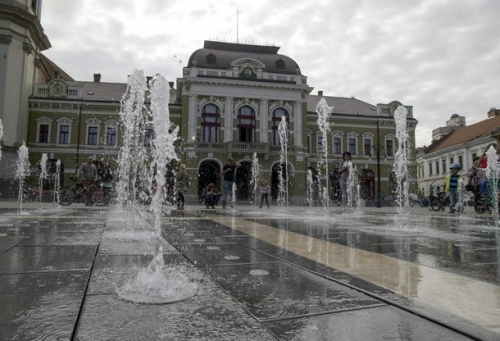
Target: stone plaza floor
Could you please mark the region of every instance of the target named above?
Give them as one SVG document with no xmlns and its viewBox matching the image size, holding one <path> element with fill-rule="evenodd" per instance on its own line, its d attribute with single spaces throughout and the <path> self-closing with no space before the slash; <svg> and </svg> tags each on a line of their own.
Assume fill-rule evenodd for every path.
<svg viewBox="0 0 500 341">
<path fill-rule="evenodd" d="M 234 209 L 207 209 L 199 205 L 188 205 L 183 212 L 165 207 L 161 222 L 164 268 L 166 276 L 179 274 L 198 287 L 192 298 L 169 304 L 137 304 L 120 299 L 116 292 L 151 262 L 154 246 L 149 228 L 135 226 L 133 214 L 110 207 L 86 207 L 80 204 L 62 207 L 49 203 L 28 203 L 20 212 L 16 202 L 0 201 L 0 340 L 378 340 L 500 340 L 500 227 L 490 215 L 467 212 L 461 215 L 430 211 L 426 208 L 412 207 L 409 216 L 398 214 L 396 208 L 364 208 L 345 213 L 340 207 L 314 208 L 295 206 L 258 209 L 251 205 L 238 203 Z M 150 206 L 144 206 L 143 218 L 148 220 Z"/>
</svg>

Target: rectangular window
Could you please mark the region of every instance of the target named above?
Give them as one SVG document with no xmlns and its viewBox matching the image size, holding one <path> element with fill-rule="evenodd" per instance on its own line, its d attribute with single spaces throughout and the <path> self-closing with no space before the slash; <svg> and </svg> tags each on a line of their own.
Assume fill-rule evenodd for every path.
<svg viewBox="0 0 500 341">
<path fill-rule="evenodd" d="M 371 139 L 364 139 L 364 155 L 369 156 L 373 155 L 371 153 L 372 148 Z"/>
<path fill-rule="evenodd" d="M 69 142 L 69 125 L 60 125 L 59 128 L 59 140 L 58 140 L 60 144 L 68 144 Z"/>
<path fill-rule="evenodd" d="M 109 146 L 115 146 L 116 144 L 116 127 L 107 127 L 106 130 L 106 145 Z"/>
<path fill-rule="evenodd" d="M 318 154 L 323 152 L 323 136 L 321 135 L 319 135 L 317 141 L 317 150 Z"/>
<path fill-rule="evenodd" d="M 307 152 L 310 153 L 311 153 L 311 136 L 307 136 Z"/>
<path fill-rule="evenodd" d="M 352 155 L 356 155 L 356 138 L 349 138 L 348 141 L 348 149 L 351 154 Z"/>
<path fill-rule="evenodd" d="M 90 126 L 89 128 L 88 126 L 87 143 L 89 145 L 97 145 L 98 135 L 98 127 L 94 126 Z"/>
<path fill-rule="evenodd" d="M 386 140 L 386 156 L 394 156 L 394 149 L 393 140 Z"/>
<path fill-rule="evenodd" d="M 433 175 L 433 171 L 432 162 L 429 162 L 429 175 Z"/>
<path fill-rule="evenodd" d="M 436 174 L 439 174 L 439 161 L 437 161 L 435 162 L 436 168 Z"/>
<path fill-rule="evenodd" d="M 442 160 L 442 172 L 445 173 L 446 173 L 447 165 L 446 160 Z"/>
<path fill-rule="evenodd" d="M 48 143 L 49 135 L 49 125 L 47 124 L 41 124 L 39 129 L 39 138 L 38 142 L 41 143 Z"/>
<path fill-rule="evenodd" d="M 334 154 L 340 155 L 341 153 L 342 155 L 341 148 L 341 138 L 337 137 L 334 137 Z"/>
<path fill-rule="evenodd" d="M 459 161 L 458 162 L 461 167 L 463 164 L 463 156 L 459 156 Z"/>
</svg>

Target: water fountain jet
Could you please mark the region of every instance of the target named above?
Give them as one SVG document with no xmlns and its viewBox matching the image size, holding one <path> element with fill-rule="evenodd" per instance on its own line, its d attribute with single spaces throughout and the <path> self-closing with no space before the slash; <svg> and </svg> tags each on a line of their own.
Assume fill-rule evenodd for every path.
<svg viewBox="0 0 500 341">
<path fill-rule="evenodd" d="M 154 246 L 154 256 L 147 268 L 139 271 L 136 277 L 130 280 L 122 287 L 117 290 L 118 296 L 123 299 L 137 303 L 158 304 L 171 303 L 187 299 L 196 294 L 197 287 L 195 283 L 189 283 L 184 276 L 173 269 L 164 269 L 163 251 L 161 231 L 161 220 L 163 208 L 163 195 L 162 190 L 165 184 L 165 175 L 167 171 L 167 165 L 173 160 L 177 158 L 174 148 L 174 144 L 178 131 L 178 126 L 171 131 L 168 106 L 169 98 L 169 88 L 168 83 L 164 77 L 158 74 L 153 77 L 150 85 L 151 101 L 151 114 L 155 135 L 151 142 L 152 161 L 151 166 L 155 175 L 149 179 L 148 185 L 151 189 L 155 180 L 157 189 L 152 195 L 151 205 L 152 209 L 152 231 Z M 122 169 L 130 169 L 134 171 L 128 175 L 136 176 L 142 172 L 139 170 L 140 164 L 128 164 L 131 154 L 130 150 L 122 150 L 121 155 L 125 158 Z M 142 71 L 136 71 L 132 77 L 132 82 L 140 85 L 144 84 Z M 133 117 L 134 111 L 127 121 L 132 129 L 137 128 L 135 124 L 141 120 Z M 122 178 L 125 183 L 119 188 L 131 190 L 136 187 L 128 185 L 135 180 Z M 129 202 L 130 196 L 121 194 L 122 202 Z M 142 96 L 138 93 L 135 99 Z M 131 143 L 129 146 L 138 146 Z M 134 114 L 142 114 L 140 111 Z"/>
</svg>

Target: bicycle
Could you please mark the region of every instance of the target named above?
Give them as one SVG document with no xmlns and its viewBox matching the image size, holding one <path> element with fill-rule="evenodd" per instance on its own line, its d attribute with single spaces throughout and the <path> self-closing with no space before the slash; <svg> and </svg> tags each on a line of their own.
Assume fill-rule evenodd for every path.
<svg viewBox="0 0 500 341">
<path fill-rule="evenodd" d="M 431 210 L 436 211 L 440 211 L 438 210 L 444 211 L 446 206 L 447 207 L 448 207 L 450 201 L 449 196 L 446 195 L 446 192 L 441 192 L 437 193 L 437 196 L 434 196 L 431 191 L 431 195 L 429 197 L 429 206 Z"/>
<path fill-rule="evenodd" d="M 74 183 L 70 188 L 67 188 L 67 187 L 63 189 L 59 199 L 59 204 L 65 206 L 70 205 L 77 202 L 81 203 L 83 198 L 84 201 L 85 195 L 85 189 L 82 183 L 77 182 L 75 177 L 70 177 L 70 179 L 75 182 Z"/>
</svg>

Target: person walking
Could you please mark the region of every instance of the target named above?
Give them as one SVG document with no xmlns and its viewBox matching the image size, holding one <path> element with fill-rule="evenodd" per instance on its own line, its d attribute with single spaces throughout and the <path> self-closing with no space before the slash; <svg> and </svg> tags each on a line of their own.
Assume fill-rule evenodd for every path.
<svg viewBox="0 0 500 341">
<path fill-rule="evenodd" d="M 350 185 L 351 173 L 353 170 L 353 164 L 351 160 L 351 152 L 344 152 L 342 157 L 343 159 L 339 164 L 338 168 L 339 176 L 339 181 L 340 187 L 342 194 L 342 206 L 346 206 L 348 202 L 349 196 L 348 190 Z M 352 203 L 352 198 L 350 198 L 350 203 Z"/>
<path fill-rule="evenodd" d="M 450 209 L 449 213 L 455 213 L 456 211 L 455 206 L 458 201 L 458 197 L 459 183 L 462 179 L 462 176 L 458 175 L 458 173 L 461 168 L 459 164 L 454 163 L 450 165 L 450 174 L 446 176 L 445 185 L 445 191 L 449 193 L 450 201 Z"/>
<path fill-rule="evenodd" d="M 268 200 L 268 194 L 269 194 L 271 189 L 266 180 L 263 180 L 262 179 L 260 188 L 261 196 L 260 208 L 262 208 L 264 200 L 266 202 L 268 209 L 270 208 Z"/>
<path fill-rule="evenodd" d="M 224 165 L 221 174 L 223 177 L 223 193 L 222 208 L 225 209 L 227 202 L 227 197 L 229 193 L 232 193 L 233 187 L 235 180 L 235 174 L 237 168 L 241 167 L 241 163 L 235 162 L 232 158 L 228 158 L 228 163 Z"/>
<path fill-rule="evenodd" d="M 93 193 L 95 189 L 95 183 L 97 180 L 97 169 L 93 162 L 93 157 L 89 155 L 87 162 L 82 164 L 79 169 L 77 173 L 77 178 L 81 180 L 85 188 L 86 192 L 86 201 L 85 205 L 90 207 L 91 203 L 90 200 Z"/>
<path fill-rule="evenodd" d="M 186 168 L 185 164 L 180 164 L 179 169 L 175 177 L 175 191 L 177 195 L 177 210 L 184 210 L 185 200 L 185 196 L 187 193 L 189 186 L 189 180 L 188 176 L 186 172 Z"/>
</svg>

